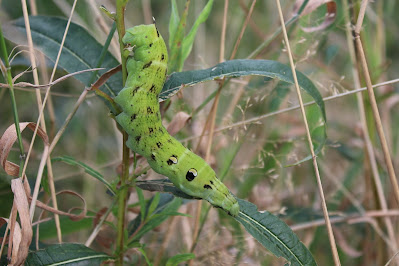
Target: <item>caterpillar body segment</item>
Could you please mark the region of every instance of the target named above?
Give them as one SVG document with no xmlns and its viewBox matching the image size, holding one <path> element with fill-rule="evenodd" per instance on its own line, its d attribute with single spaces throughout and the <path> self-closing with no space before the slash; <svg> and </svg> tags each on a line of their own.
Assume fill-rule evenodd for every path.
<svg viewBox="0 0 399 266">
<path fill-rule="evenodd" d="M 135 152 L 145 157 L 153 170 L 167 177 L 180 189 L 188 195 L 207 200 L 213 205 L 221 208 L 233 216 L 238 216 L 239 206 L 237 201 L 228 189 L 217 177 L 213 169 L 200 157 L 189 150 L 169 134 L 162 124 L 159 106 L 158 98 L 166 78 L 168 54 L 164 40 L 156 28 L 155 24 L 137 26 L 127 30 L 123 40 L 124 44 L 133 48 L 133 55 L 128 58 L 127 63 L 128 76 L 125 86 L 115 98 L 115 102 L 120 105 L 123 112 L 116 117 L 117 121 L 129 135 L 127 146 Z"/>
</svg>

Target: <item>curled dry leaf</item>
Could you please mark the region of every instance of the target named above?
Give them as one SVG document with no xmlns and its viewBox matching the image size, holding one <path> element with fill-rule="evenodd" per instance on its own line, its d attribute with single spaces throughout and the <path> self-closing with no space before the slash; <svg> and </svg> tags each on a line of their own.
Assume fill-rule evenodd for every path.
<svg viewBox="0 0 399 266">
<path fill-rule="evenodd" d="M 14 123 L 13 125 L 9 126 L 0 139 L 0 163 L 3 168 L 7 174 L 11 176 L 18 177 L 19 175 L 19 166 L 16 164 L 7 160 L 10 151 L 12 147 L 17 139 L 17 135 Z M 20 129 L 22 133 L 27 127 L 34 132 L 37 123 L 29 122 L 22 122 L 24 123 L 19 123 Z M 48 135 L 39 127 L 37 133 L 47 147 L 49 144 Z"/>
<path fill-rule="evenodd" d="M 337 13 L 337 8 L 336 4 L 334 0 L 310 0 L 301 14 L 302 16 L 307 15 L 311 13 L 315 10 L 321 6 L 325 4 L 327 9 L 327 12 L 326 12 L 324 21 L 319 25 L 314 27 L 302 27 L 302 30 L 306 32 L 313 32 L 322 30 L 326 28 L 331 25 L 334 21 L 336 17 Z M 294 6 L 294 13 L 297 14 L 299 9 L 302 4 L 304 0 L 297 0 Z"/>
<path fill-rule="evenodd" d="M 169 133 L 172 136 L 176 134 L 190 121 L 191 117 L 190 115 L 184 112 L 178 112 L 173 118 L 170 124 L 168 125 L 167 130 Z"/>
<path fill-rule="evenodd" d="M 72 209 L 68 212 L 61 211 L 52 207 L 48 206 L 49 205 L 39 201 L 36 202 L 36 206 L 44 210 L 60 215 L 68 216 L 71 220 L 76 221 L 78 221 L 82 219 L 86 216 L 87 210 L 86 202 L 84 198 L 76 192 L 68 190 L 62 190 L 64 191 L 60 191 L 55 195 L 57 196 L 61 194 L 70 194 L 78 197 L 83 203 L 83 205 L 82 212 L 78 215 L 70 213 Z M 30 196 L 29 201 L 31 201 L 31 197 Z"/>
<path fill-rule="evenodd" d="M 21 179 L 18 178 L 11 181 L 11 187 L 14 194 L 14 198 L 12 210 L 11 221 L 10 220 L 11 226 L 9 244 L 9 258 L 11 257 L 11 265 L 22 265 L 28 255 L 30 243 L 31 243 L 33 234 L 29 211 L 29 207 L 28 200 L 26 195 L 24 186 L 22 183 Z M 19 215 L 20 225 L 16 220 L 17 216 L 17 212 Z M 10 252 L 12 253 L 10 257 Z"/>
</svg>

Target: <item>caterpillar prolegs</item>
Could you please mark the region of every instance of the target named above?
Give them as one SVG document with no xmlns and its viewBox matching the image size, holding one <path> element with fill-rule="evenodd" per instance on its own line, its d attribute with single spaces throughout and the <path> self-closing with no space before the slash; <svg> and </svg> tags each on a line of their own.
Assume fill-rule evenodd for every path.
<svg viewBox="0 0 399 266">
<path fill-rule="evenodd" d="M 125 86 L 115 98 L 115 102 L 120 105 L 123 112 L 116 117 L 117 121 L 129 135 L 126 145 L 135 152 L 145 157 L 153 170 L 158 173 L 168 177 L 176 186 L 188 195 L 206 200 L 216 207 L 220 207 L 233 216 L 238 216 L 239 206 L 237 201 L 228 189 L 216 176 L 215 172 L 203 159 L 192 152 L 171 136 L 162 124 L 159 108 L 158 96 L 161 91 L 166 78 L 168 57 L 166 45 L 154 24 L 136 26 L 127 30 L 123 40 L 124 44 L 133 48 L 133 55 L 128 58 L 127 63 L 128 76 Z"/>
</svg>

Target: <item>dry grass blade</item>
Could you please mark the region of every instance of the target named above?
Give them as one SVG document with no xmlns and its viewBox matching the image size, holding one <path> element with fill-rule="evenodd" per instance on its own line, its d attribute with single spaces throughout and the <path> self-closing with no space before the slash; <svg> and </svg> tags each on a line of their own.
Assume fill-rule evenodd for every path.
<svg viewBox="0 0 399 266">
<path fill-rule="evenodd" d="M 285 23 L 282 12 L 280 4 L 280 0 L 276 0 L 279 15 L 284 38 L 292 71 L 299 103 L 300 103 L 303 120 L 306 130 L 307 138 L 310 151 L 311 152 L 313 165 L 316 176 L 319 192 L 320 194 L 324 218 L 326 221 L 326 225 L 331 248 L 335 265 L 340 265 L 340 262 L 338 253 L 331 224 L 329 220 L 329 216 L 326 203 L 325 198 L 318 167 L 316 158 L 313 146 L 305 111 L 301 94 L 297 78 L 295 67 L 287 33 L 285 27 Z"/>
<path fill-rule="evenodd" d="M 360 33 L 368 1 L 362 0 L 361 6 L 358 19 L 356 24 L 355 33 L 355 38 L 356 46 L 358 50 L 358 54 L 360 58 L 360 62 L 363 70 L 363 73 L 366 83 L 372 111 L 375 125 L 377 130 L 382 148 L 384 157 L 388 172 L 392 188 L 393 193 L 395 197 L 397 204 L 399 204 L 399 187 L 391 158 L 389 149 L 382 124 L 381 119 L 379 112 L 378 107 L 372 86 L 371 79 L 365 55 L 362 42 L 360 38 Z"/>
<path fill-rule="evenodd" d="M 376 191 L 382 211 L 386 211 L 388 209 L 387 200 L 385 199 L 383 185 L 380 176 L 372 143 L 370 137 L 369 133 L 366 119 L 366 115 L 363 96 L 361 92 L 356 94 L 358 105 L 360 119 L 367 156 L 371 169 L 372 174 L 376 189 Z M 360 88 L 360 79 L 359 72 L 355 66 L 356 64 L 356 56 L 355 49 L 353 41 L 352 32 L 349 16 L 349 10 L 347 0 L 344 0 L 343 3 L 344 10 L 348 10 L 344 14 L 346 25 L 346 36 L 349 53 L 352 65 L 352 72 L 355 88 Z M 395 236 L 393 224 L 389 217 L 383 217 L 384 222 L 387 229 L 388 235 L 390 239 L 389 245 L 393 246 L 394 249 L 397 249 L 397 244 Z"/>
</svg>

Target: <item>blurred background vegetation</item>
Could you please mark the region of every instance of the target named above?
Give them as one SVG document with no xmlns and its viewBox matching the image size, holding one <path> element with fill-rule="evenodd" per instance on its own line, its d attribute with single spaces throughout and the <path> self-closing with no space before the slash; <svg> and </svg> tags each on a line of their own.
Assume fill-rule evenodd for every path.
<svg viewBox="0 0 399 266">
<path fill-rule="evenodd" d="M 374 148 L 385 199 L 389 209 L 376 213 L 381 207 L 367 154 L 356 95 L 343 93 L 356 89 L 351 68 L 362 69 L 351 62 L 348 50 L 345 15 L 349 15 L 352 25 L 356 22 L 360 1 L 350 0 L 346 9 L 342 0 L 336 0 L 336 17 L 332 24 L 319 30 L 307 32 L 306 28 L 321 25 L 326 18 L 326 5 L 322 5 L 310 14 L 301 17 L 288 27 L 290 42 L 297 68 L 311 79 L 324 97 L 338 96 L 326 102 L 328 143 L 318 157 L 320 173 L 342 265 L 384 265 L 392 256 L 392 239 L 388 236 L 386 224 L 382 217 L 388 216 L 395 233 L 394 242 L 398 239 L 397 203 L 393 197 L 366 93 L 364 99 L 368 130 Z M 223 88 L 217 111 L 216 128 L 227 128 L 217 132 L 213 140 L 211 163 L 217 173 L 225 168 L 230 155 L 236 155 L 224 181 L 233 193 L 256 204 L 260 210 L 267 210 L 277 215 L 290 225 L 313 254 L 319 265 L 333 265 L 331 251 L 323 219 L 319 194 L 312 164 L 308 161 L 297 166 L 285 167 L 309 155 L 302 117 L 299 110 L 283 110 L 299 104 L 293 86 L 260 77 L 231 79 Z M 104 103 L 91 93 L 81 106 L 53 152 L 52 157 L 68 155 L 94 168 L 110 181 L 117 177 L 121 160 L 121 136 Z M 212 208 L 195 250 L 195 264 L 227 265 L 238 264 L 263 265 L 282 265 L 283 261 L 272 256 L 255 240 L 218 210 Z M 361 34 L 373 84 L 398 79 L 399 55 L 398 51 L 399 31 L 399 2 L 382 0 L 369 3 Z M 155 261 L 159 258 L 189 251 L 193 241 L 194 211 L 195 202 L 180 206 L 179 212 L 188 213 L 193 217 L 172 217 L 145 236 L 147 255 Z M 184 66 L 184 70 L 207 68 L 219 63 L 224 1 L 215 1 L 209 18 L 199 29 L 192 52 Z M 53 164 L 56 190 L 69 189 L 80 193 L 86 199 L 91 215 L 110 205 L 111 199 L 103 185 L 78 168 L 58 162 Z M 266 40 L 276 32 L 280 24 L 274 1 L 258 0 L 234 58 L 247 58 Z M 52 87 L 45 114 L 50 140 L 62 124 L 84 87 L 78 80 L 69 79 Z M 395 83 L 374 89 L 394 165 L 398 169 L 399 135 L 398 110 L 399 86 Z M 167 43 L 171 1 L 151 0 L 130 0 L 126 10 L 126 27 L 151 22 L 154 15 L 159 29 Z M 98 7 L 103 4 L 110 10 L 114 10 L 114 1 L 87 0 L 78 2 L 72 21 L 86 28 L 100 43 L 104 43 L 112 22 L 100 13 Z M 191 115 L 218 87 L 217 82 L 208 82 L 185 89 L 164 106 L 164 123 L 168 124 L 177 113 L 182 111 Z M 224 59 L 229 59 L 252 2 L 248 0 L 233 0 L 229 4 Z M 34 90 L 15 90 L 20 121 L 37 121 L 38 111 Z M 35 0 L 39 15 L 69 17 L 73 0 L 61 1 Z M 208 103 L 176 136 L 181 140 L 201 134 L 212 105 Z M 288 58 L 281 35 L 277 35 L 255 58 L 276 60 L 288 64 Z M 92 228 L 92 218 L 76 224 L 63 220 L 72 226 L 64 232 L 64 242 L 85 242 Z M 0 216 L 8 217 L 12 201 L 10 178 L 0 170 Z M 21 2 L 13 0 L 1 0 L 0 5 L 0 18 L 2 25 L 22 16 Z M 14 123 L 7 89 L 0 88 L 0 133 Z M 42 144 L 37 141 L 26 173 L 33 184 L 41 156 Z M 24 71 L 30 65 L 27 51 L 17 56 L 12 63 L 13 77 Z M 115 237 L 111 229 L 103 229 L 94 249 L 108 251 L 110 247 L 105 244 Z M 187 22 L 190 26 L 208 1 L 191 1 Z M 293 16 L 296 0 L 281 1 L 286 21 Z M 77 200 L 62 195 L 59 201 L 60 209 L 67 210 L 80 204 Z M 41 229 L 43 242 L 56 242 L 55 230 L 49 225 Z M 53 62 L 45 61 L 48 73 L 40 73 L 41 83 L 47 83 Z M 116 34 L 109 50 L 119 59 Z M 232 127 L 227 126 L 252 118 L 259 118 L 256 122 Z M 197 148 L 199 137 L 183 142 L 193 149 Z M 207 146 L 206 137 L 199 146 L 198 153 L 204 156 Z M 25 73 L 18 81 L 34 82 L 31 73 Z M 140 212 L 134 204 L 129 210 L 129 220 Z M 17 148 L 8 159 L 19 162 Z M 32 134 L 24 133 L 26 151 Z M 128 203 L 137 203 L 137 194 L 133 192 Z M 177 0 L 180 13 L 186 1 Z M 145 178 L 159 177 L 150 170 Z M 59 69 L 56 76 L 61 77 L 67 73 Z M 8 52 L 16 45 L 8 42 Z M 139 255 L 132 250 L 132 257 Z M 153 194 L 145 192 L 147 198 Z"/>
</svg>

